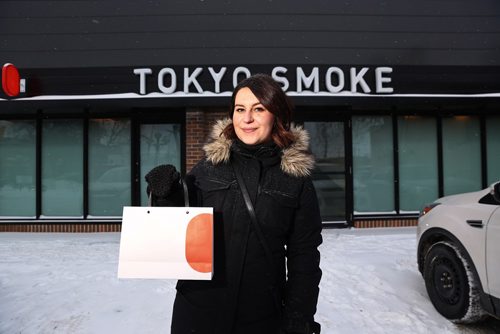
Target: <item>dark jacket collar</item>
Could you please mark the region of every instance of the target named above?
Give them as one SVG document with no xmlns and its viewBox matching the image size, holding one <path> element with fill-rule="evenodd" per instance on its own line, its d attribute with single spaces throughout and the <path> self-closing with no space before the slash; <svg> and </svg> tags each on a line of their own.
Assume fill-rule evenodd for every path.
<svg viewBox="0 0 500 334">
<path fill-rule="evenodd" d="M 281 158 L 280 167 L 283 172 L 291 176 L 300 177 L 309 176 L 314 168 L 314 158 L 309 151 L 309 136 L 306 130 L 301 127 L 292 124 L 290 130 L 294 136 L 294 141 L 287 147 L 281 150 Z M 208 143 L 203 147 L 208 161 L 215 165 L 223 163 L 228 163 L 230 157 L 233 144 L 233 140 L 227 139 L 222 133 L 226 126 L 232 122 L 229 118 L 217 121 L 212 130 Z"/>
</svg>

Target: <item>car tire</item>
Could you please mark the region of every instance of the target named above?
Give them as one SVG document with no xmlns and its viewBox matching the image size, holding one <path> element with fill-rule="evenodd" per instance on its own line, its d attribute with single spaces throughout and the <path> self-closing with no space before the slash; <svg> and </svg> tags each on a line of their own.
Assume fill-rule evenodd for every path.
<svg viewBox="0 0 500 334">
<path fill-rule="evenodd" d="M 455 245 L 450 242 L 441 241 L 435 244 L 430 247 L 425 258 L 424 269 L 424 278 L 427 291 L 432 303 L 438 312 L 446 318 L 456 323 L 472 323 L 482 320 L 486 315 L 479 303 L 480 295 L 476 276 L 475 276 L 468 261 L 461 251 Z"/>
</svg>

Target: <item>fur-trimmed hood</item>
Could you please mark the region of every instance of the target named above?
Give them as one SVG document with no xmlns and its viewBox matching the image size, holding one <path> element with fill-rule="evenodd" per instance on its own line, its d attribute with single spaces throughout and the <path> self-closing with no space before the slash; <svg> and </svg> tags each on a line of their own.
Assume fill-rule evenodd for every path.
<svg viewBox="0 0 500 334">
<path fill-rule="evenodd" d="M 291 145 L 283 149 L 280 166 L 282 171 L 287 174 L 296 177 L 302 177 L 310 175 L 314 167 L 314 158 L 309 151 L 309 136 L 306 130 L 301 127 L 292 124 L 290 131 L 292 132 L 295 138 Z M 216 165 L 222 163 L 226 163 L 229 161 L 232 143 L 232 140 L 227 139 L 222 133 L 226 126 L 232 122 L 230 118 L 225 118 L 216 122 L 211 131 L 208 142 L 203 148 L 205 152 L 207 160 Z"/>
</svg>

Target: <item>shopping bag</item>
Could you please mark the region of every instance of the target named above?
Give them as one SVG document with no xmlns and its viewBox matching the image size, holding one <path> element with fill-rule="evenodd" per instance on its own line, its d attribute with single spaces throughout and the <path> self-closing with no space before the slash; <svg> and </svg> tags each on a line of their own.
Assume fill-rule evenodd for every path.
<svg viewBox="0 0 500 334">
<path fill-rule="evenodd" d="M 213 275 L 213 208 L 199 207 L 124 207 L 123 213 L 119 255 L 118 278 L 182 279 L 210 280 Z"/>
</svg>

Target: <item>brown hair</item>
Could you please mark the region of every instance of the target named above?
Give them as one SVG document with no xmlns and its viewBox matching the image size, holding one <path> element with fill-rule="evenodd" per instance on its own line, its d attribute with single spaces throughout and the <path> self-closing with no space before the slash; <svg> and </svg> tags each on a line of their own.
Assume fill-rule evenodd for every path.
<svg viewBox="0 0 500 334">
<path fill-rule="evenodd" d="M 273 114 L 275 119 L 271 135 L 274 142 L 281 148 L 287 147 L 295 140 L 294 136 L 290 130 L 291 119 L 293 107 L 291 100 L 284 92 L 280 86 L 271 76 L 264 74 L 255 74 L 239 83 L 234 89 L 231 100 L 231 108 L 229 111 L 229 117 L 232 119 L 234 111 L 236 96 L 239 90 L 246 87 L 250 89 L 264 107 Z M 231 123 L 223 130 L 222 134 L 228 139 L 236 140 L 236 135 L 233 124 Z"/>
</svg>

